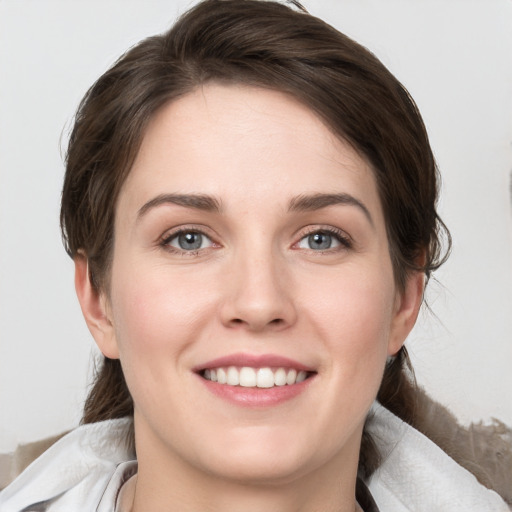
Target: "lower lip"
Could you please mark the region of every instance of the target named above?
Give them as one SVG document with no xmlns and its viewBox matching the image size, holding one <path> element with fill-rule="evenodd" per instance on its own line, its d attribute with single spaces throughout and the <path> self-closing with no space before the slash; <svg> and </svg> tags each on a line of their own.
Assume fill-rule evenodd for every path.
<svg viewBox="0 0 512 512">
<path fill-rule="evenodd" d="M 306 390 L 314 379 L 315 375 L 311 376 L 305 380 L 297 384 L 281 386 L 275 386 L 271 388 L 248 388 L 240 386 L 232 386 L 224 384 L 220 384 L 206 379 L 198 375 L 199 378 L 210 392 L 219 397 L 238 406 L 253 408 L 258 408 L 275 406 L 295 398 Z"/>
</svg>

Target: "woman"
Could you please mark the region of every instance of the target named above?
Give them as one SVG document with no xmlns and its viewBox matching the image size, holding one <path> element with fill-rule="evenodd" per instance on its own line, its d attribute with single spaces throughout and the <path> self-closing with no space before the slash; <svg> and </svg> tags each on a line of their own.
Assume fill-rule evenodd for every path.
<svg viewBox="0 0 512 512">
<path fill-rule="evenodd" d="M 76 268 L 76 290 L 87 324 L 105 358 L 85 407 L 84 425 L 60 441 L 0 496 L 1 511 L 40 510 L 306 510 L 506 510 L 504 503 L 407 423 L 415 424 L 414 391 L 404 344 L 420 309 L 426 279 L 444 260 L 439 238 L 444 226 L 436 213 L 437 171 L 421 116 L 404 88 L 369 52 L 319 20 L 277 3 L 247 0 L 206 0 L 190 11 L 166 34 L 145 40 L 128 52 L 90 89 L 79 109 L 69 144 L 61 214 L 65 242 Z"/>
</svg>

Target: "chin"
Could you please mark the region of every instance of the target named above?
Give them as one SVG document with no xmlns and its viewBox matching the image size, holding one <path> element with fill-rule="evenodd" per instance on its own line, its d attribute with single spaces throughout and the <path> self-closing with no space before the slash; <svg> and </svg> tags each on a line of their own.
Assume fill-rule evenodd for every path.
<svg viewBox="0 0 512 512">
<path fill-rule="evenodd" d="M 226 436 L 224 442 L 214 443 L 217 449 L 201 451 L 205 454 L 210 453 L 204 461 L 204 470 L 221 478 L 249 485 L 281 485 L 293 482 L 326 463 L 335 453 L 339 452 L 339 447 L 333 446 L 328 447 L 323 443 L 318 446 L 314 443 L 315 436 L 302 433 L 294 436 L 287 428 L 255 428 L 251 427 L 242 432 L 238 431 Z M 326 436 L 317 436 L 324 441 Z"/>
<path fill-rule="evenodd" d="M 265 450 L 259 450 L 260 453 L 245 453 L 241 456 L 237 454 L 233 456 L 226 456 L 219 464 L 209 468 L 210 472 L 222 479 L 247 485 L 276 486 L 280 486 L 294 481 L 309 472 L 310 465 L 300 458 L 298 454 L 292 457 L 287 456 L 281 453 L 278 456 L 262 453 Z"/>
</svg>

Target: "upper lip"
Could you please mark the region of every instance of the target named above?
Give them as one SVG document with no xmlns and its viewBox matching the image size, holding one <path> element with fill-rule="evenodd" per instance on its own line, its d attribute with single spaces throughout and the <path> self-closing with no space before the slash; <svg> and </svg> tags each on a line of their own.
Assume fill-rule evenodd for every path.
<svg viewBox="0 0 512 512">
<path fill-rule="evenodd" d="M 193 371 L 198 372 L 208 369 L 233 366 L 240 367 L 245 367 L 262 368 L 266 367 L 283 368 L 292 368 L 297 370 L 301 370 L 309 372 L 315 372 L 314 368 L 310 367 L 295 360 L 282 356 L 274 354 L 263 354 L 259 355 L 239 353 L 235 353 L 217 358 L 198 365 L 193 368 Z"/>
</svg>

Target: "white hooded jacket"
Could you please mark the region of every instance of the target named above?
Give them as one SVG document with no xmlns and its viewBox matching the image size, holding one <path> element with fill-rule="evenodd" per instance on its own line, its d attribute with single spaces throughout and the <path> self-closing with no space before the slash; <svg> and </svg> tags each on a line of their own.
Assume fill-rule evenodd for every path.
<svg viewBox="0 0 512 512">
<path fill-rule="evenodd" d="M 10 485 L 0 493 L 0 512 L 116 512 L 118 494 L 124 482 L 137 472 L 137 462 L 127 443 L 131 419 L 119 419 L 81 426 L 64 437 L 37 459 Z M 430 440 L 380 405 L 376 403 L 372 408 L 373 419 L 368 426 L 383 456 L 383 463 L 367 484 L 381 512 L 509 512 L 508 506 L 496 493 L 482 486 L 473 475 L 459 465 Z"/>
</svg>

